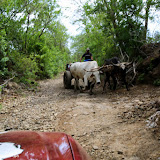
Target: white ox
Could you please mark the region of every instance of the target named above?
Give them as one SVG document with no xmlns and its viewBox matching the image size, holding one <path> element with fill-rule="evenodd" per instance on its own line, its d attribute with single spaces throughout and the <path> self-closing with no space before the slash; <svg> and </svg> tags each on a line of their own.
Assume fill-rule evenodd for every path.
<svg viewBox="0 0 160 160">
<path fill-rule="evenodd" d="M 90 94 L 94 93 L 92 91 L 92 90 L 94 86 L 95 83 L 100 84 L 100 75 L 98 69 L 98 65 L 96 61 L 89 61 L 85 62 L 76 62 L 71 65 L 70 70 L 71 73 L 74 78 L 75 78 L 74 89 L 76 92 L 77 87 L 82 91 L 81 87 L 79 85 L 79 79 L 85 80 L 84 81 L 85 87 L 85 91 L 88 86 L 91 88 L 90 89 Z M 90 86 L 89 85 L 88 82 L 90 83 Z"/>
</svg>

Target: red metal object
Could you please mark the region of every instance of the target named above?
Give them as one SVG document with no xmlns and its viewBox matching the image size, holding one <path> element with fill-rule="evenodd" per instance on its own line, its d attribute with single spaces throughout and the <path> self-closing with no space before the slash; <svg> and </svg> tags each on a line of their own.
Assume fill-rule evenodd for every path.
<svg viewBox="0 0 160 160">
<path fill-rule="evenodd" d="M 11 160 L 15 159 L 18 160 L 91 160 L 90 158 L 85 151 L 80 145 L 79 143 L 75 141 L 72 137 L 64 133 L 54 132 L 44 132 L 24 131 L 10 131 L 12 132 L 8 132 L 0 133 L 0 160 L 2 159 Z"/>
</svg>

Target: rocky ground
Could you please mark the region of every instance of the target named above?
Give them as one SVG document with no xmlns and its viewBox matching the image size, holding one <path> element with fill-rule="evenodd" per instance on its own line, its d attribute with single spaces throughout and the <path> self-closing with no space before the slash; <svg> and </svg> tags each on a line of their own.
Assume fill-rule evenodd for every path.
<svg viewBox="0 0 160 160">
<path fill-rule="evenodd" d="M 130 91 L 126 91 L 123 87 L 119 88 L 115 91 L 111 91 L 107 88 L 107 93 L 102 94 L 102 88 L 98 87 L 94 89 L 94 95 L 89 95 L 87 92 L 83 93 L 75 92 L 71 89 L 63 89 L 62 75 L 53 80 L 45 80 L 39 82 L 40 86 L 38 90 L 34 91 L 24 91 L 20 93 L 12 92 L 8 93 L 8 95 L 2 97 L 0 101 L 1 105 L 0 114 L 0 131 L 17 130 L 52 131 L 57 131 L 64 132 L 70 135 L 79 142 L 88 153 L 93 160 L 123 160 L 121 159 L 130 160 L 160 160 L 160 131 L 159 127 L 150 129 L 146 127 L 146 119 L 160 109 L 156 102 L 160 100 L 160 87 L 156 87 L 148 85 L 138 85 L 130 88 Z"/>
</svg>

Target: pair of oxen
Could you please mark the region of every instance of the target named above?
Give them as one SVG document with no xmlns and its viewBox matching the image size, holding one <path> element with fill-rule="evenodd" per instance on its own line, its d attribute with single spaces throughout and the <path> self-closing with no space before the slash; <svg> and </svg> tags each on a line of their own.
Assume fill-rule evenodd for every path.
<svg viewBox="0 0 160 160">
<path fill-rule="evenodd" d="M 70 67 L 70 70 L 71 74 L 75 80 L 74 85 L 74 89 L 76 92 L 77 88 L 82 92 L 88 89 L 89 87 L 89 93 L 92 94 L 93 94 L 93 88 L 96 83 L 99 85 L 101 82 L 100 77 L 100 73 L 104 73 L 106 75 L 105 78 L 103 88 L 103 92 L 107 91 L 106 90 L 106 82 L 108 82 L 111 90 L 110 77 L 112 77 L 113 83 L 113 90 L 115 90 L 117 85 L 117 75 L 119 75 L 124 83 L 126 87 L 127 90 L 129 90 L 127 81 L 126 80 L 126 72 L 127 66 L 128 66 L 132 63 L 124 62 L 120 63 L 119 59 L 117 57 L 113 57 L 115 58 L 107 59 L 102 67 L 99 67 L 96 61 L 78 62 L 73 63 Z M 79 79 L 82 79 L 84 82 L 84 88 L 81 87 L 79 83 Z"/>
</svg>

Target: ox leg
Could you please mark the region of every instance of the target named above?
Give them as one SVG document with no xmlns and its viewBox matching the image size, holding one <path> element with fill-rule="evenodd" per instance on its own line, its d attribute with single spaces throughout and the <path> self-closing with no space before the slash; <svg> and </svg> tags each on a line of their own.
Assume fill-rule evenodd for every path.
<svg viewBox="0 0 160 160">
<path fill-rule="evenodd" d="M 104 82 L 103 89 L 103 93 L 107 92 L 106 91 L 106 87 L 107 77 L 106 77 Z"/>
<path fill-rule="evenodd" d="M 76 78 L 75 77 L 74 86 L 74 92 L 78 91 L 77 90 Z"/>
<path fill-rule="evenodd" d="M 129 91 L 128 84 L 126 80 L 126 75 L 124 75 L 126 74 L 122 75 L 122 80 L 124 83 L 126 87 L 127 91 Z"/>
<path fill-rule="evenodd" d="M 74 92 L 76 92 L 79 85 L 79 81 L 76 77 L 74 83 Z"/>
<path fill-rule="evenodd" d="M 107 79 L 110 90 L 112 89 L 110 81 L 110 76 L 109 74 Z"/>
<path fill-rule="evenodd" d="M 106 73 L 103 87 L 103 92 L 101 93 L 105 93 L 106 91 L 106 83 L 107 81 L 110 87 L 111 90 L 110 79 L 110 78 L 109 74 Z"/>
<path fill-rule="evenodd" d="M 116 77 L 113 75 L 110 76 L 112 77 L 114 86 L 113 85 L 113 90 L 116 90 L 117 82 Z"/>
<path fill-rule="evenodd" d="M 86 90 L 90 90 L 90 88 L 91 84 L 93 83 L 88 80 L 88 86 L 86 86 Z"/>
<path fill-rule="evenodd" d="M 90 89 L 89 94 L 92 95 L 93 93 L 93 91 L 92 91 L 95 84 L 95 82 L 94 82 L 90 84 Z"/>
<path fill-rule="evenodd" d="M 84 76 L 84 82 L 85 86 L 84 91 L 87 90 L 88 82 L 87 76 L 85 74 Z"/>
<path fill-rule="evenodd" d="M 79 84 L 79 79 L 77 78 L 75 78 L 74 85 L 74 92 L 76 92 L 78 88 L 80 91 L 81 93 L 82 91 L 82 89 L 80 85 Z"/>
</svg>

